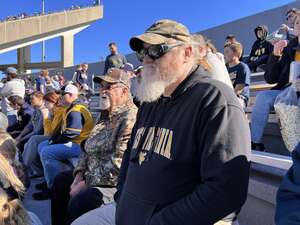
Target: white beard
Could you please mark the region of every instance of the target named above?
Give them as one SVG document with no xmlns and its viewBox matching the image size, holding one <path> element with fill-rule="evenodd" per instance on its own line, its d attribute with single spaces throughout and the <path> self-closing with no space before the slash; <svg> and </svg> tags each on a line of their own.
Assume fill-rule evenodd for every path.
<svg viewBox="0 0 300 225">
<path fill-rule="evenodd" d="M 171 84 L 176 81 L 176 76 L 172 77 L 172 79 L 163 79 L 161 74 L 157 66 L 149 65 L 145 65 L 142 72 L 140 84 L 137 85 L 136 96 L 141 103 L 144 102 L 152 102 L 157 100 L 162 96 L 165 91 L 166 87 L 167 87 Z"/>
<path fill-rule="evenodd" d="M 106 95 L 105 94 L 103 95 L 100 94 L 100 98 L 99 105 L 100 110 L 107 110 L 109 109 L 111 105 L 109 97 Z"/>
</svg>

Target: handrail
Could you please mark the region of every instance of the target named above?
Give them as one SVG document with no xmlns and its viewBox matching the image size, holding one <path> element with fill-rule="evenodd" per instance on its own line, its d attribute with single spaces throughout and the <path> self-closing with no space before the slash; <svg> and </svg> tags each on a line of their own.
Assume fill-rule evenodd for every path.
<svg viewBox="0 0 300 225">
<path fill-rule="evenodd" d="M 261 164 L 268 166 L 274 167 L 282 169 L 287 170 L 292 166 L 292 161 L 291 157 L 287 156 L 280 155 L 272 153 L 264 152 L 263 152 L 252 150 L 251 159 L 251 161 L 256 163 Z"/>
</svg>

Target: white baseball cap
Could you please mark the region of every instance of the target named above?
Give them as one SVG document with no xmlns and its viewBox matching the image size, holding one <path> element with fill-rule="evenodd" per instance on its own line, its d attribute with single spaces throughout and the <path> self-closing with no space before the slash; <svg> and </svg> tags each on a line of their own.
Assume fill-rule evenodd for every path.
<svg viewBox="0 0 300 225">
<path fill-rule="evenodd" d="M 63 93 L 77 94 L 78 96 L 78 89 L 75 85 L 69 84 L 64 88 Z"/>
</svg>

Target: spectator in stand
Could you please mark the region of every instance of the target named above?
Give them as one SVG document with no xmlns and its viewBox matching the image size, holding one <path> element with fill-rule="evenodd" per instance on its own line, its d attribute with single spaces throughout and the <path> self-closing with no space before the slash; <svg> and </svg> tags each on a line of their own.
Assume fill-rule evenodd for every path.
<svg viewBox="0 0 300 225">
<path fill-rule="evenodd" d="M 226 85 L 199 72 L 198 60 L 189 31 L 184 25 L 171 20 L 161 20 L 156 22 L 141 35 L 131 38 L 130 43 L 132 50 L 136 51 L 144 66 L 142 80 L 138 90 L 138 96 L 142 104 L 138 111 L 137 118 L 127 149 L 124 153 L 115 198 L 116 204 L 103 206 L 88 213 L 74 221 L 73 225 L 85 224 L 148 225 L 168 224 L 177 225 L 193 225 L 197 224 L 206 225 L 235 224 L 235 219 L 247 197 L 247 191 L 249 176 L 250 136 L 248 122 L 240 105 L 232 90 Z"/>
<path fill-rule="evenodd" d="M 247 63 L 251 71 L 256 72 L 256 71 L 258 67 L 264 71 L 264 67 L 268 60 L 269 55 L 272 53 L 273 49 L 273 45 L 269 42 L 266 39 L 266 38 L 268 34 L 268 29 L 266 25 L 260 25 L 255 28 L 254 32 L 257 39 L 253 44 L 251 50 Z"/>
<path fill-rule="evenodd" d="M 75 83 L 76 85 L 80 90 L 87 91 L 89 90 L 88 83 L 88 74 L 87 72 L 88 68 L 88 64 L 86 63 L 82 63 L 80 67 L 76 67 L 78 68 L 75 73 L 74 75 L 75 77 Z M 82 69 L 79 69 L 80 68 Z"/>
<path fill-rule="evenodd" d="M 199 62 L 198 63 L 203 69 L 203 73 L 208 73 L 212 78 L 220 81 L 226 84 L 233 89 L 232 84 L 226 67 L 225 64 L 223 55 L 221 60 L 219 55 L 216 55 L 219 53 L 212 53 L 217 51 L 216 49 L 211 42 L 209 42 L 209 46 L 208 48 L 207 43 L 201 34 L 196 34 L 192 36 L 194 42 L 198 44 L 199 45 L 197 49 L 198 51 Z"/>
<path fill-rule="evenodd" d="M 67 108 L 64 112 L 62 118 L 63 120 L 61 128 L 56 133 L 52 135 L 50 139 L 42 142 L 38 145 L 38 151 L 43 167 L 44 174 L 46 182 L 40 183 L 36 187 L 42 191 L 33 194 L 34 199 L 39 200 L 49 199 L 51 196 L 51 190 L 54 178 L 57 175 L 64 170 L 63 160 L 67 160 L 79 156 L 80 152 L 80 144 L 87 139 L 93 127 L 93 120 L 90 112 L 85 106 L 76 102 L 78 98 L 78 88 L 70 83 L 63 89 L 63 105 Z"/>
<path fill-rule="evenodd" d="M 42 94 L 46 94 L 47 93 L 46 86 L 46 79 L 49 75 L 49 74 L 48 70 L 41 70 L 39 76 L 35 81 L 35 90 L 41 92 Z"/>
<path fill-rule="evenodd" d="M 130 93 L 130 79 L 124 71 L 116 68 L 111 68 L 106 75 L 95 77 L 93 81 L 100 84 L 100 104 L 101 110 L 105 110 L 109 113 L 106 115 L 102 114 L 100 120 L 91 133 L 84 146 L 85 151 L 73 173 L 71 171 L 62 173 L 55 178 L 53 188 L 52 211 L 52 225 L 62 225 L 69 224 L 74 220 L 83 214 L 93 209 L 100 207 L 102 203 L 107 204 L 112 203 L 121 164 L 122 157 L 125 150 L 135 121 L 137 110 L 132 101 Z M 79 209 L 78 205 L 82 206 Z"/>
<path fill-rule="evenodd" d="M 59 76 L 57 75 L 55 75 L 51 77 L 52 85 L 53 90 L 55 91 L 59 91 L 61 88 L 61 86 L 59 82 Z"/>
<path fill-rule="evenodd" d="M 275 219 L 276 225 L 295 225 L 299 223 L 300 219 L 300 210 L 299 206 L 300 200 L 300 141 L 293 151 L 291 155 L 292 156 L 293 164 L 285 176 L 278 190 L 277 195 L 277 199 Z M 300 81 L 298 78 L 294 84 L 298 97 L 300 92 Z"/>
<path fill-rule="evenodd" d="M 6 158 L 0 153 L 0 206 L 1 210 L 0 217 L 0 224 L 3 225 L 42 225 L 42 224 L 38 217 L 30 211 L 26 211 L 22 206 L 21 199 L 25 190 L 25 188 L 23 184 L 17 176 L 14 169 Z"/>
<path fill-rule="evenodd" d="M 289 86 L 289 79 L 290 65 L 292 61 L 300 61 L 300 54 L 298 50 L 296 50 L 300 42 L 300 13 L 296 17 L 294 27 L 294 32 L 297 37 L 288 42 L 285 40 L 278 41 L 274 46 L 273 53 L 269 57 L 266 68 L 266 71 L 264 75 L 266 81 L 271 84 L 277 84 L 270 90 L 262 91 L 257 94 L 256 99 L 255 106 L 254 104 L 251 120 L 251 127 L 252 149 L 255 150 L 264 151 L 265 149 L 262 140 L 264 129 L 267 123 L 269 114 L 274 105 L 275 99 L 285 88 Z"/>
<path fill-rule="evenodd" d="M 10 126 L 16 123 L 16 118 L 17 112 L 10 106 L 8 98 L 11 96 L 19 96 L 24 99 L 25 91 L 25 84 L 24 80 L 18 78 L 17 71 L 16 69 L 12 67 L 8 67 L 5 73 L 6 73 L 6 82 L 2 88 L 0 88 L 0 97 L 2 97 L 1 105 L 1 109 L 3 113 L 7 115 L 9 123 Z"/>
<path fill-rule="evenodd" d="M 224 46 L 228 44 L 238 42 L 235 36 L 236 35 L 230 34 L 226 36 Z"/>
<path fill-rule="evenodd" d="M 207 39 L 205 40 L 206 44 L 206 49 L 208 53 L 212 53 L 215 54 L 225 65 L 224 55 L 222 53 L 218 52 L 218 51 L 214 45 L 211 40 Z"/>
<path fill-rule="evenodd" d="M 62 72 L 59 76 L 58 74 L 60 87 L 63 87 L 65 85 L 65 81 L 63 73 Z"/>
<path fill-rule="evenodd" d="M 230 43 L 234 43 L 238 42 L 237 37 L 232 34 L 228 34 L 230 35 L 226 36 L 224 46 L 225 48 L 225 44 L 226 45 Z M 243 61 L 244 51 L 243 49 L 241 56 L 239 60 L 242 62 Z"/>
<path fill-rule="evenodd" d="M 118 53 L 118 49 L 116 43 L 113 42 L 109 44 L 109 49 L 111 53 L 111 54 L 106 57 L 105 61 L 104 74 L 106 74 L 109 68 L 115 67 L 116 68 L 120 68 L 127 62 L 126 57 Z"/>
<path fill-rule="evenodd" d="M 299 14 L 300 12 L 300 10 L 295 8 L 291 8 L 293 9 L 289 9 L 286 13 L 286 16 L 287 24 L 282 24 L 280 28 L 279 29 L 279 33 L 283 33 L 286 34 L 286 39 L 290 41 L 291 40 L 295 38 L 297 36 L 294 31 L 294 25 L 297 14 Z"/>
<path fill-rule="evenodd" d="M 62 123 L 62 119 L 65 108 L 61 106 L 60 101 L 60 95 L 54 92 L 48 92 L 44 97 L 45 107 L 40 111 L 42 112 L 44 121 L 43 120 L 44 135 L 35 135 L 31 136 L 29 140 L 24 147 L 24 151 L 22 155 L 23 163 L 27 168 L 31 168 L 32 172 L 32 177 L 38 177 L 43 175 L 43 170 L 37 150 L 38 150 L 38 145 L 42 142 L 50 139 L 51 135 L 55 134 L 59 130 Z"/>
<path fill-rule="evenodd" d="M 248 103 L 250 92 L 250 79 L 251 73 L 246 63 L 240 62 L 239 57 L 240 59 L 243 49 L 241 48 L 243 48 L 241 44 L 237 42 L 225 45 L 224 52 L 225 59 L 227 66 L 228 72 L 233 85 L 234 90 L 241 104 L 244 109 L 246 108 Z"/>
<path fill-rule="evenodd" d="M 29 123 L 25 126 L 24 130 L 17 136 L 15 140 L 20 151 L 23 152 L 25 143 L 28 141 L 31 136 L 35 135 L 42 134 L 43 130 L 43 116 L 41 110 L 43 110 L 45 106 L 44 105 L 43 94 L 40 92 L 36 91 L 30 96 L 31 106 L 35 109 L 32 118 Z"/>
<path fill-rule="evenodd" d="M 7 130 L 14 138 L 18 136 L 24 129 L 30 121 L 32 118 L 34 113 L 34 109 L 31 106 L 31 105 L 24 101 L 24 99 L 19 96 L 10 96 L 8 99 L 12 108 L 17 111 L 17 121 L 14 125 L 10 125 Z"/>
</svg>

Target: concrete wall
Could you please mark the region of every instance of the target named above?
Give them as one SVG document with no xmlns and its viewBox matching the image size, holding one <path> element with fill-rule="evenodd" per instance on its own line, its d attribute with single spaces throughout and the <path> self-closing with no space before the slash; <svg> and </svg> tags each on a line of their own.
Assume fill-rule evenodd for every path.
<svg viewBox="0 0 300 225">
<path fill-rule="evenodd" d="M 276 8 L 266 11 L 231 22 L 221 25 L 205 30 L 198 32 L 212 40 L 220 52 L 223 52 L 223 47 L 225 38 L 228 34 L 232 34 L 236 35 L 237 39 L 242 43 L 245 49 L 245 54 L 249 54 L 251 47 L 253 43 L 256 39 L 254 32 L 255 27 L 258 25 L 264 24 L 268 26 L 269 30 L 271 32 L 279 28 L 281 24 L 286 22 L 285 15 L 287 10 L 293 7 L 300 8 L 300 1 L 295 1 L 295 2 Z"/>
<path fill-rule="evenodd" d="M 18 45 L 23 44 L 29 43 L 35 40 L 44 38 L 57 34 L 66 32 L 71 30 L 75 30 L 76 28 L 83 27 L 103 17 L 103 6 L 97 6 L 93 7 L 61 12 L 42 16 L 31 17 L 19 20 L 11 21 L 7 21 L 0 24 L 0 52 L 4 52 L 5 49 L 13 50 L 11 48 Z"/>
</svg>

